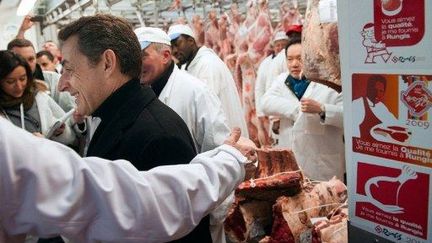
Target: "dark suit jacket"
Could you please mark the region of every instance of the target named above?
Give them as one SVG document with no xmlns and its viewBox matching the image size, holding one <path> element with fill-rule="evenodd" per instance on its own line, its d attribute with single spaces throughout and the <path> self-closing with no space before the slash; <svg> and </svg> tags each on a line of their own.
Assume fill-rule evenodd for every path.
<svg viewBox="0 0 432 243">
<path fill-rule="evenodd" d="M 148 170 L 154 167 L 162 165 L 185 164 L 190 162 L 194 157 L 196 153 L 193 141 L 187 126 L 181 118 L 171 109 L 158 100 L 151 88 L 141 86 L 138 80 L 131 80 L 116 91 L 108 98 L 104 102 L 92 115 L 101 118 L 101 122 L 97 128 L 89 146 L 87 156 L 96 156 L 112 160 L 119 159 L 127 159 L 139 170 Z M 190 234 L 177 242 L 211 242 L 211 238 L 209 230 L 209 219 L 207 215 L 201 222 Z"/>
</svg>

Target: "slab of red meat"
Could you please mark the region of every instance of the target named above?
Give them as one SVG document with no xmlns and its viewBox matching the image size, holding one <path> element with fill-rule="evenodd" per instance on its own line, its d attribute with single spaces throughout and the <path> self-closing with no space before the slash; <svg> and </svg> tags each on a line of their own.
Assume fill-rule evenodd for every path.
<svg viewBox="0 0 432 243">
<path fill-rule="evenodd" d="M 279 197 L 284 195 L 289 196 L 295 195 L 300 192 L 301 188 L 302 176 L 300 172 L 286 172 L 263 178 L 253 179 L 244 182 L 239 185 L 235 192 L 236 196 L 243 197 L 251 199 L 274 201 Z"/>
<path fill-rule="evenodd" d="M 306 12 L 305 24 L 303 30 L 302 37 L 303 41 L 302 56 L 304 63 L 304 74 L 310 80 L 323 83 L 339 91 L 340 91 L 341 82 L 340 59 L 339 55 L 338 32 L 337 23 L 321 23 L 320 20 L 318 8 L 320 0 L 308 0 L 308 8 Z"/>
<path fill-rule="evenodd" d="M 295 171 L 299 170 L 294 154 L 291 149 L 280 149 L 275 148 L 271 149 L 257 149 L 258 161 L 258 168 L 256 173 L 255 178 L 267 177 L 281 172 L 291 171 Z"/>
</svg>

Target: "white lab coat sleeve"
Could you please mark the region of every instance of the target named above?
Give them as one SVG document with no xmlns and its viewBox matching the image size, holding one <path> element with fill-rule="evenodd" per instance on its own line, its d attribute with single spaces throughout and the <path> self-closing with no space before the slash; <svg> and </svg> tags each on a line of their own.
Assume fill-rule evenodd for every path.
<svg viewBox="0 0 432 243">
<path fill-rule="evenodd" d="M 242 163 L 247 160 L 239 151 L 227 145 L 223 145 L 213 150 L 195 157 L 190 164 L 159 167 L 143 172 L 137 170 L 126 160 L 110 161 L 94 157 L 82 158 L 66 146 L 34 136 L 13 126 L 7 120 L 0 118 L 0 226 L 9 236 L 24 233 L 42 236 L 60 234 L 77 242 L 164 242 L 179 238 L 191 231 L 208 212 L 220 203 L 244 178 L 245 171 Z"/>
<path fill-rule="evenodd" d="M 338 93 L 335 102 L 329 104 L 324 102 L 325 112 L 325 119 L 320 121 L 325 125 L 330 125 L 338 127 L 343 129 L 343 98 L 342 93 Z"/>
<path fill-rule="evenodd" d="M 284 93 L 284 89 L 288 89 L 285 87 L 283 75 L 280 75 L 278 78 L 266 92 L 263 97 L 261 103 L 264 114 L 268 116 L 277 116 L 289 119 L 295 121 L 299 114 L 300 103 L 298 100 L 290 99 Z"/>
<path fill-rule="evenodd" d="M 208 151 L 217 147 L 223 144 L 224 140 L 229 136 L 230 130 L 227 124 L 227 119 L 222 107 L 221 103 L 218 97 L 209 89 L 205 87 L 203 92 L 198 95 L 196 109 L 198 109 L 197 113 L 196 113 L 198 117 L 196 127 L 198 127 L 197 132 L 198 134 L 197 139 L 198 144 L 200 144 L 200 152 Z"/>
<path fill-rule="evenodd" d="M 272 85 L 272 81 L 277 79 L 277 77 L 283 73 L 288 72 L 288 67 L 287 67 L 285 51 L 283 48 L 276 56 L 269 65 L 268 68 L 268 74 L 266 90 L 268 90 Z"/>
<path fill-rule="evenodd" d="M 267 79 L 268 70 L 268 66 L 271 61 L 271 56 L 269 56 L 262 61 L 258 69 L 255 87 L 255 105 L 257 117 L 261 117 L 265 116 L 260 105 L 262 97 L 266 91 Z"/>
</svg>

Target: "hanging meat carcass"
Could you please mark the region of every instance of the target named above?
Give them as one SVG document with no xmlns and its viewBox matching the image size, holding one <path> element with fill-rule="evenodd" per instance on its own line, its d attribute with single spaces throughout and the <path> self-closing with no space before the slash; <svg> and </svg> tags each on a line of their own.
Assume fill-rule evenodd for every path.
<svg viewBox="0 0 432 243">
<path fill-rule="evenodd" d="M 191 24 L 192 22 L 192 27 L 195 37 L 196 43 L 199 47 L 203 45 L 204 45 L 205 36 L 203 23 L 202 19 L 200 15 L 197 14 L 193 16 L 192 19 Z"/>
<path fill-rule="evenodd" d="M 303 41 L 302 56 L 304 64 L 304 73 L 308 79 L 325 84 L 339 91 L 341 88 L 341 77 L 339 51 L 338 32 L 337 23 L 331 20 L 327 20 L 330 22 L 321 22 L 319 8 L 319 4 L 321 0 L 309 0 L 306 12 L 305 24 L 303 30 L 302 37 Z M 326 11 L 330 11 L 333 9 L 326 9 Z"/>
<path fill-rule="evenodd" d="M 267 0 L 259 0 L 257 8 L 258 11 L 256 19 L 253 24 L 249 28 L 248 36 L 249 46 L 248 53 L 253 62 L 255 66 L 255 70 L 257 70 L 259 64 L 263 58 L 265 58 L 267 53 L 270 48 L 270 44 L 273 32 L 270 15 L 269 13 Z"/>
<path fill-rule="evenodd" d="M 229 24 L 227 15 L 222 15 L 219 19 L 218 23 L 219 27 L 219 35 L 220 45 L 219 43 L 220 49 L 219 56 L 224 60 L 227 56 L 233 53 L 233 46 L 232 39 L 229 38 L 228 33 L 228 28 Z"/>
<path fill-rule="evenodd" d="M 215 10 L 211 10 L 208 14 L 208 22 L 206 23 L 205 36 L 205 46 L 212 49 L 217 53 L 221 52 L 220 51 L 220 47 L 219 28 L 218 23 L 217 14 Z"/>
<path fill-rule="evenodd" d="M 280 10 L 280 21 L 276 28 L 277 31 L 282 31 L 286 32 L 288 31 L 290 26 L 295 25 L 302 25 L 304 21 L 303 17 L 298 9 L 297 1 L 293 0 L 295 1 L 287 2 L 283 3 Z"/>
</svg>

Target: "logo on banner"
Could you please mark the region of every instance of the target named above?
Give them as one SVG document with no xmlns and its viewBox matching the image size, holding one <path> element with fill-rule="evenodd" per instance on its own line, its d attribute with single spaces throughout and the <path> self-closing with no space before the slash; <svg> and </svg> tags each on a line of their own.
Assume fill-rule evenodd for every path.
<svg viewBox="0 0 432 243">
<path fill-rule="evenodd" d="M 425 114 L 429 109 L 432 105 L 432 94 L 426 86 L 424 82 L 416 81 L 411 84 L 406 91 L 401 91 L 401 100 L 409 110 L 410 113 L 415 116 L 421 116 Z"/>
<path fill-rule="evenodd" d="M 389 237 L 391 236 L 392 237 L 396 240 L 402 240 L 402 234 L 399 234 L 401 233 L 391 231 L 391 230 L 384 227 L 382 227 L 379 225 L 378 224 L 375 228 L 375 230 L 378 234 L 382 234 Z"/>
<path fill-rule="evenodd" d="M 405 165 L 400 169 L 370 164 L 362 162 L 358 162 L 357 184 L 355 202 L 355 216 L 367 220 L 376 224 L 375 231 L 380 234 L 399 240 L 402 234 L 395 232 L 397 231 L 421 238 L 426 239 L 428 234 L 428 218 L 429 176 L 428 174 L 415 171 L 413 167 Z"/>
</svg>

